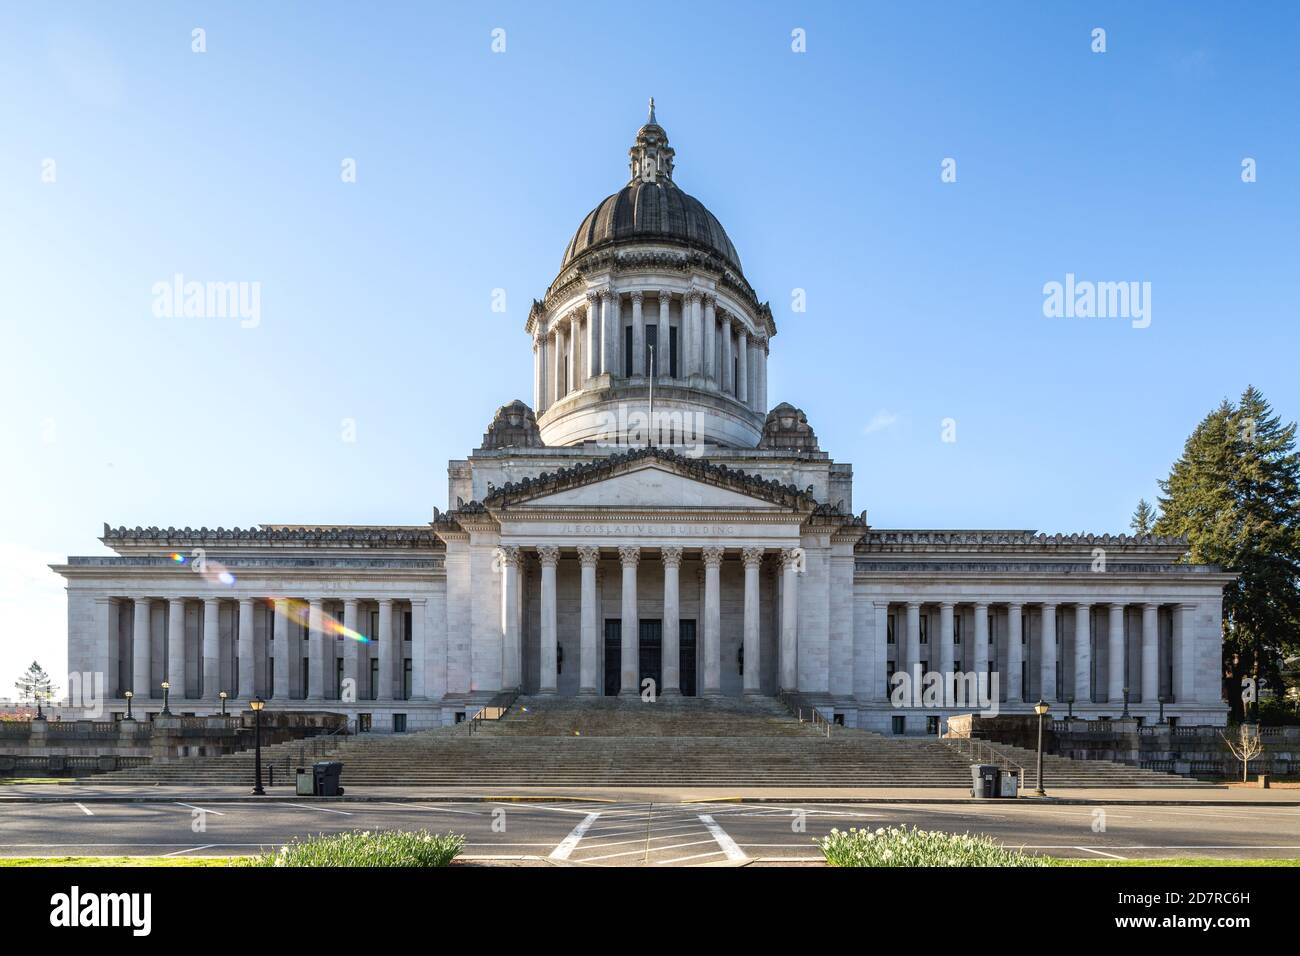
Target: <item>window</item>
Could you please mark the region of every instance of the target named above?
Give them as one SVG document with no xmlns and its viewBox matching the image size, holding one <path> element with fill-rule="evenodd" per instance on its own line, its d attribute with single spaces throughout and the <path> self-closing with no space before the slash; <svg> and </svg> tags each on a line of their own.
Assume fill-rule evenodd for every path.
<svg viewBox="0 0 1300 956">
<path fill-rule="evenodd" d="M 659 376 L 663 374 L 663 363 L 664 359 L 658 348 L 658 325 L 651 324 L 646 327 L 645 336 L 646 351 L 645 356 L 645 366 L 647 375 Z"/>
<path fill-rule="evenodd" d="M 342 699 L 342 684 L 344 677 L 344 661 L 341 657 L 336 659 L 334 698 L 337 699 Z"/>
<path fill-rule="evenodd" d="M 845 715 L 842 713 L 835 713 L 833 716 L 833 723 L 838 726 L 845 726 Z"/>
<path fill-rule="evenodd" d="M 926 718 L 926 734 L 938 737 L 940 725 L 940 718 L 936 715 L 928 715 Z"/>
<path fill-rule="evenodd" d="M 275 684 L 275 657 L 268 655 L 268 685 L 266 697 L 270 698 L 274 696 L 273 692 Z"/>
<path fill-rule="evenodd" d="M 923 645 L 928 643 L 928 614 L 921 614 L 919 618 L 919 642 Z"/>
<path fill-rule="evenodd" d="M 358 732 L 363 733 L 372 731 L 372 713 L 360 713 L 357 718 L 358 726 Z"/>
<path fill-rule="evenodd" d="M 896 665 L 891 662 L 887 664 L 887 676 L 885 693 L 888 695 L 892 693 L 893 685 L 893 677 L 896 672 Z"/>
<path fill-rule="evenodd" d="M 634 355 L 633 338 L 633 331 L 632 326 L 624 326 L 624 347 L 623 351 L 624 361 L 624 377 L 630 378 L 633 374 L 633 359 Z"/>
<path fill-rule="evenodd" d="M 412 660 L 406 657 L 403 661 L 403 679 L 402 699 L 407 700 L 411 699 L 412 685 Z"/>
<path fill-rule="evenodd" d="M 303 700 L 308 696 L 309 684 L 309 672 L 310 668 L 309 661 L 309 657 L 304 656 L 301 660 L 300 675 L 300 689 Z"/>
<path fill-rule="evenodd" d="M 413 615 L 411 610 L 407 610 L 403 612 L 403 640 L 408 642 L 412 640 L 413 630 Z"/>
<path fill-rule="evenodd" d="M 893 645 L 896 643 L 895 626 L 896 615 L 890 613 L 887 617 L 887 645 Z"/>
<path fill-rule="evenodd" d="M 394 713 L 392 717 L 393 733 L 405 733 L 407 729 L 407 715 L 403 713 Z"/>
<path fill-rule="evenodd" d="M 678 378 L 678 329 L 674 327 L 670 327 L 668 336 L 669 342 L 669 353 L 668 357 L 669 367 L 668 371 L 671 378 Z"/>
<path fill-rule="evenodd" d="M 369 699 L 374 700 L 378 700 L 379 676 L 379 663 L 377 659 L 370 659 L 369 688 Z"/>
<path fill-rule="evenodd" d="M 959 615 L 954 615 L 953 628 L 953 642 L 955 646 L 961 644 L 962 624 L 962 617 Z"/>
<path fill-rule="evenodd" d="M 900 715 L 896 715 L 891 718 L 892 733 L 896 735 L 903 735 L 906 731 L 906 720 L 905 716 Z"/>
</svg>

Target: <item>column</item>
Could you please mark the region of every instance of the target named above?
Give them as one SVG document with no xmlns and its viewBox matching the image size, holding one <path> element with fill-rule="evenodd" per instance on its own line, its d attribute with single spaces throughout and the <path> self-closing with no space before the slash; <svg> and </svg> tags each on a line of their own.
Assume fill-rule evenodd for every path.
<svg viewBox="0 0 1300 956">
<path fill-rule="evenodd" d="M 1158 605 L 1151 603 L 1147 603 L 1142 605 L 1141 660 L 1141 698 L 1143 705 L 1157 705 L 1159 695 L 1158 644 Z"/>
<path fill-rule="evenodd" d="M 748 367 L 751 360 L 751 352 L 748 342 L 748 332 L 743 326 L 737 329 L 736 353 L 739 359 L 737 366 L 736 398 L 743 404 L 749 405 Z"/>
<path fill-rule="evenodd" d="M 585 546 L 578 548 L 580 567 L 580 631 L 579 696 L 594 696 L 600 693 L 599 685 L 598 650 L 599 612 L 596 595 L 596 574 L 601 552 L 598 547 Z"/>
<path fill-rule="evenodd" d="M 600 333 L 601 329 L 601 296 L 599 292 L 592 291 L 586 294 L 588 309 L 586 328 L 586 347 L 585 351 L 586 367 L 586 378 L 591 379 L 601 372 L 601 361 L 600 357 L 601 343 Z"/>
<path fill-rule="evenodd" d="M 973 666 L 981 693 L 991 692 L 991 687 L 988 682 L 989 660 L 989 641 L 988 606 L 987 602 L 977 602 L 974 607 L 974 647 Z"/>
<path fill-rule="evenodd" d="M 796 569 L 800 555 L 800 549 L 784 549 L 781 554 L 782 566 L 782 593 L 780 659 L 780 686 L 782 690 L 795 691 L 797 687 L 797 616 L 798 610 Z"/>
<path fill-rule="evenodd" d="M 353 635 L 360 633 L 358 626 L 358 615 L 359 603 L 357 599 L 352 598 L 344 600 L 344 626 L 348 634 L 344 649 L 344 683 L 341 693 L 341 699 L 352 704 L 360 699 L 360 686 L 359 663 L 361 644 Z M 374 636 L 367 635 L 372 641 Z"/>
<path fill-rule="evenodd" d="M 602 364 L 602 371 L 614 377 L 621 377 L 622 370 L 619 362 L 621 331 L 621 298 L 617 292 L 606 292 L 603 311 L 604 317 Z"/>
<path fill-rule="evenodd" d="M 393 701 L 393 663 L 394 659 L 393 648 L 393 600 L 388 598 L 379 600 L 378 687 L 376 697 L 378 701 Z"/>
<path fill-rule="evenodd" d="M 141 699 L 141 704 L 150 696 L 151 670 L 151 654 L 150 623 L 152 600 L 145 598 L 136 598 L 134 602 L 133 617 L 132 666 L 132 675 L 131 690 L 136 697 Z"/>
<path fill-rule="evenodd" d="M 1006 664 L 1007 703 L 1019 703 L 1024 701 L 1024 691 L 1021 672 L 1023 652 L 1022 640 L 1023 620 L 1023 604 L 1013 602 L 1008 605 L 1008 650 Z"/>
<path fill-rule="evenodd" d="M 567 380 L 566 393 L 574 391 L 579 387 L 580 373 L 578 361 L 578 347 L 580 332 L 580 323 L 578 313 L 575 311 L 568 316 L 568 329 L 566 340 L 568 350 L 567 365 Z"/>
<path fill-rule="evenodd" d="M 1040 641 L 1040 669 L 1041 697 L 1045 702 L 1057 701 L 1057 685 L 1056 676 L 1058 659 L 1056 637 L 1056 605 L 1044 603 L 1042 607 L 1042 613 Z"/>
<path fill-rule="evenodd" d="M 768 389 L 767 366 L 768 343 L 765 337 L 759 344 L 759 350 L 757 360 L 759 405 L 757 410 L 765 416 L 769 409 L 768 400 Z"/>
<path fill-rule="evenodd" d="M 185 598 L 173 598 L 168 601 L 168 635 L 167 680 L 170 685 L 170 696 L 177 700 L 183 700 L 186 695 L 185 654 Z"/>
<path fill-rule="evenodd" d="M 555 694 L 557 687 L 557 631 L 556 570 L 559 558 L 559 547 L 544 546 L 537 549 L 541 567 L 540 636 L 540 677 L 539 694 Z"/>
<path fill-rule="evenodd" d="M 679 571 L 682 559 L 682 548 L 669 546 L 661 549 L 664 582 L 663 599 L 662 654 L 663 695 L 673 696 L 680 694 L 680 657 L 679 624 L 680 605 L 679 594 Z"/>
<path fill-rule="evenodd" d="M 220 685 L 220 655 L 219 616 L 220 600 L 213 598 L 203 600 L 204 610 L 202 628 L 202 672 L 203 676 L 202 697 L 206 700 L 217 700 L 218 693 L 223 689 Z"/>
<path fill-rule="evenodd" d="M 308 671 L 308 687 L 303 695 L 310 699 L 320 699 L 325 697 L 325 645 L 327 637 L 324 621 L 323 599 L 317 597 L 309 599 L 308 631 L 307 635 L 309 664 Z"/>
<path fill-rule="evenodd" d="M 746 548 L 741 551 L 744 570 L 743 641 L 744 657 L 743 692 L 747 695 L 757 695 L 761 693 L 760 628 L 759 616 L 760 612 L 760 571 L 763 554 L 763 548 Z"/>
<path fill-rule="evenodd" d="M 412 662 L 411 699 L 428 699 L 427 660 L 429 649 L 427 626 L 427 611 L 428 599 L 424 597 L 411 599 L 412 623 Z M 516 644 L 516 662 L 518 659 L 518 644 Z M 513 686 L 518 686 L 518 680 Z"/>
<path fill-rule="evenodd" d="M 734 368 L 731 324 L 728 318 L 724 315 L 720 323 L 721 335 L 721 373 L 720 377 L 722 391 L 727 394 L 734 395 L 735 391 L 734 374 Z"/>
<path fill-rule="evenodd" d="M 633 312 L 632 316 L 633 336 L 632 375 L 637 376 L 646 376 L 646 364 L 645 329 L 643 313 L 643 292 L 634 290 L 630 295 Z"/>
<path fill-rule="evenodd" d="M 637 570 L 640 553 L 639 547 L 629 546 L 619 548 L 622 571 L 621 606 L 621 626 L 620 696 L 637 696 L 639 692 L 639 631 L 637 597 Z"/>
<path fill-rule="evenodd" d="M 255 696 L 254 614 L 254 600 L 250 598 L 242 598 L 239 602 L 238 629 L 238 656 L 239 666 L 237 695 L 240 699 L 249 700 Z"/>
<path fill-rule="evenodd" d="M 669 376 L 671 372 L 670 329 L 669 309 L 670 299 L 668 293 L 660 291 L 658 300 L 659 304 L 659 321 L 658 325 L 655 370 L 656 377 L 661 376 Z"/>
<path fill-rule="evenodd" d="M 1175 698 L 1178 703 L 1191 704 L 1196 700 L 1196 680 L 1194 616 L 1195 605 L 1187 604 L 1176 605 L 1174 621 L 1175 627 L 1174 651 L 1178 665 L 1176 672 Z M 1218 668 L 1218 656 L 1216 650 L 1214 666 Z"/>
<path fill-rule="evenodd" d="M 1075 607 L 1074 666 L 1074 697 L 1077 704 L 1090 703 L 1092 699 L 1091 680 L 1091 644 L 1090 631 L 1091 605 L 1080 603 Z"/>
<path fill-rule="evenodd" d="M 683 295 L 683 321 L 684 331 L 683 338 L 686 349 L 686 376 L 701 374 L 702 366 L 702 324 L 700 295 L 698 291 L 692 290 Z"/>
<path fill-rule="evenodd" d="M 565 332 L 557 321 L 553 332 L 554 338 L 554 399 L 556 403 L 566 395 L 565 369 L 566 364 L 565 343 Z"/>
<path fill-rule="evenodd" d="M 703 696 L 719 696 L 721 692 L 720 609 L 720 568 L 725 549 L 718 547 L 705 547 L 702 551 L 705 574 L 704 639 L 704 669 Z"/>
<path fill-rule="evenodd" d="M 953 602 L 941 602 L 940 607 L 939 636 L 939 667 L 943 683 L 943 706 L 954 706 L 954 664 L 953 647 L 955 606 Z"/>
<path fill-rule="evenodd" d="M 914 673 L 916 667 L 920 662 L 920 609 L 921 605 L 917 602 L 908 602 L 906 606 L 906 656 L 905 665 L 909 673 Z"/>
<path fill-rule="evenodd" d="M 282 598 L 277 598 L 274 603 L 273 638 L 274 652 L 272 689 L 273 697 L 286 702 L 290 696 L 290 662 L 288 629 L 289 615 L 289 600 Z"/>
<path fill-rule="evenodd" d="M 1126 674 L 1125 661 L 1126 657 L 1125 624 L 1125 606 L 1120 603 L 1111 603 L 1109 610 L 1108 647 L 1108 678 L 1107 699 L 1111 704 L 1123 702 L 1123 689 L 1126 685 Z"/>
<path fill-rule="evenodd" d="M 538 337 L 535 333 L 533 339 L 534 376 L 533 408 L 539 416 L 544 409 L 542 395 L 542 354 Z"/>
<path fill-rule="evenodd" d="M 706 294 L 703 298 L 704 304 L 703 341 L 703 373 L 705 380 L 715 388 L 718 386 L 716 352 L 716 300 L 714 296 Z"/>
<path fill-rule="evenodd" d="M 520 687 L 521 675 L 520 638 L 520 621 L 516 610 L 519 598 L 519 548 L 510 546 L 496 548 L 495 557 L 496 569 L 501 576 L 500 609 L 499 622 L 502 640 L 502 689 L 513 689 Z"/>
</svg>

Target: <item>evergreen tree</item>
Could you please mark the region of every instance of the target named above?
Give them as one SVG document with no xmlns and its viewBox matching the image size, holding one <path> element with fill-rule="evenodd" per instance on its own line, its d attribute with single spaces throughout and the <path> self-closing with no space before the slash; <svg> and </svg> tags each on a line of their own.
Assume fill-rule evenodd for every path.
<svg viewBox="0 0 1300 956">
<path fill-rule="evenodd" d="M 1156 515 L 1154 510 L 1145 498 L 1141 498 L 1130 521 L 1130 527 L 1135 535 L 1145 535 L 1151 533 L 1156 520 Z"/>
<path fill-rule="evenodd" d="M 35 660 L 14 685 L 19 694 L 19 700 L 25 702 L 36 702 L 37 698 L 47 701 L 52 699 L 56 688 L 50 677 Z"/>
<path fill-rule="evenodd" d="M 1280 661 L 1300 648 L 1300 457 L 1295 448 L 1296 424 L 1283 425 L 1261 393 L 1251 385 L 1235 405 L 1225 400 L 1196 427 L 1166 480 L 1161 482 L 1160 516 L 1154 527 L 1158 534 L 1186 534 L 1189 544 L 1187 561 L 1217 564 L 1240 575 L 1224 592 L 1223 621 L 1225 694 L 1237 719 L 1243 717 L 1241 686 L 1243 677 L 1265 678 L 1273 688 L 1280 687 Z"/>
</svg>

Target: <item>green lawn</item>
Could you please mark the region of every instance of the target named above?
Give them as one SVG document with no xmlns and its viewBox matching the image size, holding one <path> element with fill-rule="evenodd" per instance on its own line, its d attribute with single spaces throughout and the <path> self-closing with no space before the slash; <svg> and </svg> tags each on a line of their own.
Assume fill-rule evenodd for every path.
<svg viewBox="0 0 1300 956">
<path fill-rule="evenodd" d="M 1300 859 L 1292 858 L 1231 859 L 1187 857 L 1160 859 L 1132 859 L 1120 860 L 1098 859 L 1055 858 L 1053 865 L 1069 867 L 1300 867 Z"/>
</svg>

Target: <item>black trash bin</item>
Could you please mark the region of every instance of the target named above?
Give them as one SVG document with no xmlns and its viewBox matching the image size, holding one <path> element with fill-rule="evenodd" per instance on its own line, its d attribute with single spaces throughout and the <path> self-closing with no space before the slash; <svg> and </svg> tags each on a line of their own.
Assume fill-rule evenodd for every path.
<svg viewBox="0 0 1300 956">
<path fill-rule="evenodd" d="M 970 793 L 973 798 L 992 799 L 998 797 L 999 768 L 995 765 L 971 764 L 972 784 Z"/>
<path fill-rule="evenodd" d="M 317 761 L 313 766 L 315 789 L 315 796 L 340 796 L 344 794 L 344 789 L 340 784 L 343 764 L 338 761 Z"/>
</svg>

